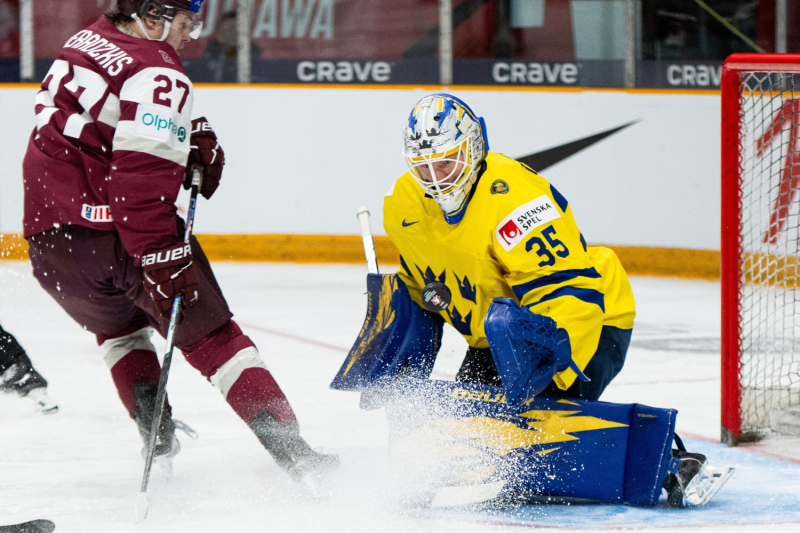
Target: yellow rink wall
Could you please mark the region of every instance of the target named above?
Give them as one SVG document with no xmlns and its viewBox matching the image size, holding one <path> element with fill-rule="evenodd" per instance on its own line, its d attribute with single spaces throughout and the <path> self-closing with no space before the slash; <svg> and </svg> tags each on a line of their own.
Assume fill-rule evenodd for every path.
<svg viewBox="0 0 800 533">
<path fill-rule="evenodd" d="M 244 234 L 234 235 L 202 234 L 197 237 L 210 261 L 364 264 L 364 253 L 361 235 Z M 720 251 L 628 246 L 610 246 L 617 254 L 629 275 L 680 277 L 696 279 L 718 280 L 720 276 Z M 28 245 L 21 234 L 0 234 L 0 260 L 27 260 Z M 374 236 L 378 264 L 389 265 L 399 265 L 397 249 L 386 236 Z"/>
</svg>

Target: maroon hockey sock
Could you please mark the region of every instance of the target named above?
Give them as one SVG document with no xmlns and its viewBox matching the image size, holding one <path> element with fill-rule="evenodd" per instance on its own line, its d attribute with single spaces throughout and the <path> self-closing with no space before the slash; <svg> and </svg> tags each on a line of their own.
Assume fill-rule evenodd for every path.
<svg viewBox="0 0 800 533">
<path fill-rule="evenodd" d="M 296 418 L 288 401 L 272 375 L 264 366 L 251 339 L 243 333 L 237 324 L 232 320 L 222 328 L 199 343 L 184 348 L 183 352 L 188 362 L 211 381 L 213 376 L 223 378 L 216 373 L 221 370 L 228 375 L 221 380 L 221 391 L 232 408 L 248 424 L 259 413 L 266 411 L 281 425 L 296 424 Z M 233 368 L 222 369 L 223 365 L 238 356 L 242 359 Z"/>
<path fill-rule="evenodd" d="M 281 425 L 293 425 L 298 423 L 290 404 L 272 375 L 266 368 L 247 368 L 239 377 L 228 392 L 226 400 L 233 409 L 245 422 L 250 423 L 260 412 L 267 412 Z"/>
<path fill-rule="evenodd" d="M 255 346 L 251 339 L 244 334 L 236 323 L 231 320 L 227 324 L 198 343 L 182 348 L 184 355 L 189 363 L 208 379 L 213 375 L 229 360 L 242 350 L 246 348 Z"/>
<path fill-rule="evenodd" d="M 160 368 L 158 359 L 154 351 L 134 349 L 128 353 L 111 368 L 111 375 L 123 404 L 133 419 L 136 406 L 133 390 L 135 384 L 146 382 L 158 383 L 160 376 Z"/>
</svg>

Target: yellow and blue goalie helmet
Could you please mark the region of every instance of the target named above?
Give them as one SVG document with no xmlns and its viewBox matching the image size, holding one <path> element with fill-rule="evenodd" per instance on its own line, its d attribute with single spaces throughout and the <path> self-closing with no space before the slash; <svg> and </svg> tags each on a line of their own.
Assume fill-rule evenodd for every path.
<svg viewBox="0 0 800 533">
<path fill-rule="evenodd" d="M 439 93 L 425 96 L 413 108 L 404 131 L 404 156 L 413 176 L 427 194 L 435 200 L 443 211 L 447 221 L 453 225 L 463 218 L 468 197 L 477 178 L 479 168 L 488 150 L 488 145 L 484 120 L 476 115 L 463 101 L 449 94 Z"/>
</svg>

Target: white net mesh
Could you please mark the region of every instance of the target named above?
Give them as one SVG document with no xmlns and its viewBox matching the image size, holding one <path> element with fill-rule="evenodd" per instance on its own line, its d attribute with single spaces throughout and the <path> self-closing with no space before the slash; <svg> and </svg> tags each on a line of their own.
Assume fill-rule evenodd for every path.
<svg viewBox="0 0 800 533">
<path fill-rule="evenodd" d="M 758 72 L 747 72 L 740 75 L 740 122 L 741 142 L 739 149 L 741 179 L 740 258 L 741 290 L 739 295 L 740 321 L 740 368 L 742 431 L 761 433 L 770 428 L 781 432 L 781 420 L 800 403 L 800 271 L 800 137 L 800 74 L 782 74 Z"/>
</svg>

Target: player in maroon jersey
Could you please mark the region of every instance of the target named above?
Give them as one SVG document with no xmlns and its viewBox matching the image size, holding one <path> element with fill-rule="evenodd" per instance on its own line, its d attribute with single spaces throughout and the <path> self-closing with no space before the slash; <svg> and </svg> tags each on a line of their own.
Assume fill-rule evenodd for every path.
<svg viewBox="0 0 800 533">
<path fill-rule="evenodd" d="M 36 122 L 23 163 L 25 196 L 24 227 L 34 274 L 44 289 L 83 327 L 96 335 L 120 398 L 147 443 L 160 368 L 150 337 L 153 328 L 166 335 L 173 298 L 182 293 L 185 304 L 173 341 L 191 364 L 216 387 L 280 465 L 295 479 L 333 467 L 338 458 L 313 451 L 300 435 L 294 412 L 251 341 L 235 322 L 205 256 L 195 238 L 188 247 L 182 240 L 184 229 L 175 204 L 181 185 L 188 187 L 193 166 L 203 169 L 202 195 L 209 199 L 219 184 L 225 156 L 205 118 L 191 120 L 193 89 L 177 53 L 198 29 L 198 11 L 203 0 L 120 0 L 114 10 L 68 40 L 48 73 L 36 98 Z M 169 458 L 179 450 L 168 402 L 157 439 L 156 455 Z"/>
</svg>

